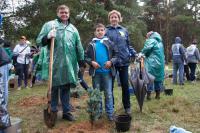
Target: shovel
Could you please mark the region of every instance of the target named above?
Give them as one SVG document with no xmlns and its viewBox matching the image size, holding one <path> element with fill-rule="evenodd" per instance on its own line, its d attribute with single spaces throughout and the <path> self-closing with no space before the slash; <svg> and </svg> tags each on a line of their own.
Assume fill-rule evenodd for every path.
<svg viewBox="0 0 200 133">
<path fill-rule="evenodd" d="M 49 128 L 53 128 L 55 125 L 56 118 L 57 116 L 57 112 L 52 112 L 51 109 L 51 96 L 52 80 L 52 75 L 53 61 L 54 45 L 55 38 L 51 38 L 51 42 L 50 53 L 50 60 L 49 71 L 49 75 L 48 90 L 47 95 L 48 101 L 46 110 L 45 108 L 43 113 L 44 117 L 44 121 L 47 127 Z"/>
</svg>

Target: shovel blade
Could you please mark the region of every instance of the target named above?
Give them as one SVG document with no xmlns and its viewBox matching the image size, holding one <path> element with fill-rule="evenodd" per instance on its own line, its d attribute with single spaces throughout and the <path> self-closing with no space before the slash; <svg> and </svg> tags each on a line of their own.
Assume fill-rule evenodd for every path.
<svg viewBox="0 0 200 133">
<path fill-rule="evenodd" d="M 49 128 L 53 128 L 55 125 L 56 119 L 57 117 L 57 113 L 56 112 L 52 112 L 50 111 L 49 113 L 48 109 L 49 108 L 45 109 L 44 108 L 43 114 L 44 112 L 43 116 L 44 114 L 44 121 L 47 127 Z"/>
</svg>

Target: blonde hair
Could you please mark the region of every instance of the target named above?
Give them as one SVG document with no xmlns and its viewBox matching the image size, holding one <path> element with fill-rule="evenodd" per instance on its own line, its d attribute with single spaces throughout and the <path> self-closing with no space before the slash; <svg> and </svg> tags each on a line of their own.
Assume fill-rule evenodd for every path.
<svg viewBox="0 0 200 133">
<path fill-rule="evenodd" d="M 119 20 L 119 22 L 123 22 L 122 21 L 121 13 L 120 12 L 116 10 L 113 10 L 109 12 L 108 15 L 108 19 L 110 19 L 110 17 L 112 14 L 116 14 L 118 16 Z"/>
</svg>

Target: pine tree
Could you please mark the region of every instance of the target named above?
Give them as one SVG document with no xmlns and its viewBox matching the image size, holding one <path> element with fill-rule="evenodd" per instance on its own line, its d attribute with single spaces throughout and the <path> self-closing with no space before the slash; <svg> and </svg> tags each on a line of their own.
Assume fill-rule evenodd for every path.
<svg viewBox="0 0 200 133">
<path fill-rule="evenodd" d="M 101 93 L 99 89 L 92 89 L 92 88 L 88 90 L 89 100 L 88 98 L 87 104 L 88 106 L 87 111 L 89 115 L 90 119 L 90 121 L 93 129 L 94 121 L 95 121 L 99 118 L 101 114 L 100 110 L 101 104 Z"/>
</svg>

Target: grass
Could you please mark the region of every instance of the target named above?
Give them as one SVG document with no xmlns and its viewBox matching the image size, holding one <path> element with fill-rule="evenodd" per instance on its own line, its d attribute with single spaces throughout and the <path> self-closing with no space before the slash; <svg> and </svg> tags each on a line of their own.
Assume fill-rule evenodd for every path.
<svg viewBox="0 0 200 133">
<path fill-rule="evenodd" d="M 165 82 L 165 86 L 168 88 L 174 88 L 173 96 L 167 96 L 162 93 L 160 100 L 154 100 L 154 93 L 152 96 L 152 101 L 147 101 L 145 100 L 142 113 L 139 112 L 139 108 L 135 96 L 131 96 L 132 114 L 132 119 L 131 128 L 129 132 L 142 133 L 168 133 L 171 125 L 175 125 L 186 129 L 194 133 L 200 133 L 200 100 L 199 93 L 200 95 L 200 90 L 198 86 L 200 86 L 200 82 L 196 82 L 196 84 L 192 84 L 187 81 L 184 86 L 174 85 L 171 84 L 171 79 L 167 79 Z M 74 124 L 83 123 L 90 120 L 86 111 L 86 103 L 87 97 L 82 98 L 74 100 L 76 104 L 82 108 L 78 109 L 75 114 L 78 118 L 77 122 L 72 123 L 61 120 L 58 120 L 54 129 L 50 130 L 44 125 L 43 118 L 43 110 L 46 106 L 45 97 L 46 99 L 47 85 L 39 85 L 41 86 L 36 86 L 29 90 L 23 89 L 20 91 L 15 90 L 11 90 L 9 96 L 9 111 L 12 117 L 19 117 L 22 119 L 22 123 L 21 127 L 23 133 L 61 133 L 65 132 L 67 133 L 66 129 Z M 122 113 L 123 111 L 121 99 L 121 89 L 116 84 L 114 89 L 115 101 L 115 113 L 118 114 Z M 102 133 L 116 133 L 114 124 L 110 124 L 107 120 L 102 120 L 104 125 L 108 125 L 106 131 L 102 131 Z M 44 101 L 41 104 L 41 99 Z M 88 82 L 91 81 L 87 78 Z M 103 119 L 107 119 L 104 116 Z M 87 133 L 86 131 L 81 133 Z"/>
</svg>

